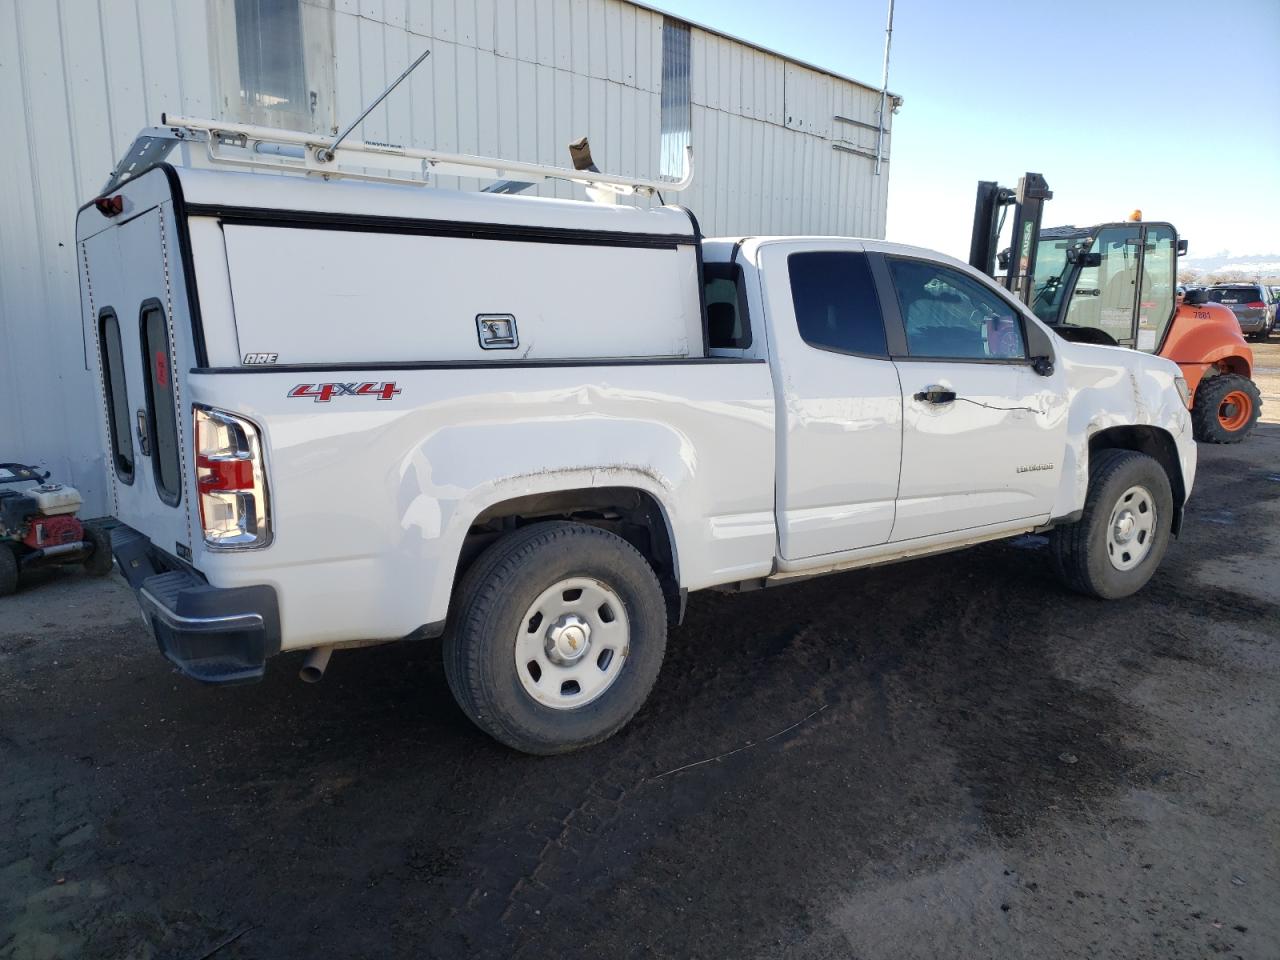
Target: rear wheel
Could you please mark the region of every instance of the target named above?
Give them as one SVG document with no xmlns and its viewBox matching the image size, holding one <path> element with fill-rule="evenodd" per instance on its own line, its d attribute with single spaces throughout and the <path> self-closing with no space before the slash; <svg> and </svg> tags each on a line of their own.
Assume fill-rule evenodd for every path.
<svg viewBox="0 0 1280 960">
<path fill-rule="evenodd" d="M 92 553 L 83 562 L 84 568 L 90 576 L 101 577 L 110 573 L 112 569 L 112 562 L 111 541 L 109 532 L 96 525 L 88 524 L 83 526 L 84 539 L 93 545 Z"/>
<path fill-rule="evenodd" d="M 1252 431 L 1260 415 L 1261 399 L 1257 386 L 1248 378 L 1235 374 L 1223 374 L 1202 381 L 1197 390 L 1191 413 L 1194 437 L 1198 442 L 1224 444 L 1240 442 Z"/>
<path fill-rule="evenodd" d="M 1117 599 L 1133 594 L 1147 583 L 1161 562 L 1169 542 L 1174 503 L 1166 470 L 1153 458 L 1134 451 L 1110 449 L 1101 451 L 1092 458 L 1086 504 L 1080 521 L 1054 529 L 1051 539 L 1053 561 L 1058 574 L 1072 590 L 1105 599 Z"/>
<path fill-rule="evenodd" d="M 660 585 L 649 563 L 631 544 L 609 532 L 583 524 L 552 522 L 535 524 L 504 537 L 483 553 L 461 581 L 456 600 L 456 617 L 444 641 L 444 669 L 455 700 L 472 721 L 500 742 L 528 754 L 563 753 L 604 740 L 627 723 L 648 697 L 662 664 L 666 639 L 666 609 Z"/>
<path fill-rule="evenodd" d="M 12 548 L 6 543 L 0 542 L 0 596 L 6 596 L 12 594 L 16 591 L 18 583 L 18 567 L 17 558 Z"/>
</svg>

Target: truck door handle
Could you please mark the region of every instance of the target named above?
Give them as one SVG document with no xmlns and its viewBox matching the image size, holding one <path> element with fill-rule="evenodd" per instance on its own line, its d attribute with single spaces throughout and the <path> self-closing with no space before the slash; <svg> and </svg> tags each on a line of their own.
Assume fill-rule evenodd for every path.
<svg viewBox="0 0 1280 960">
<path fill-rule="evenodd" d="M 942 404 L 954 402 L 957 398 L 956 392 L 937 385 L 931 385 L 914 394 L 914 400 L 922 402 L 927 402 L 933 404 Z"/>
</svg>

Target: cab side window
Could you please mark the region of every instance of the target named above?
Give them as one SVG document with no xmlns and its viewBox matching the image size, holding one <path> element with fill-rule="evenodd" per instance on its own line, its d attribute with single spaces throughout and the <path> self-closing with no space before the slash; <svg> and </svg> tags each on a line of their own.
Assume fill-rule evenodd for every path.
<svg viewBox="0 0 1280 960">
<path fill-rule="evenodd" d="M 908 353 L 911 357 L 969 360 L 1005 360 L 1026 359 L 1027 353 L 1021 321 L 1013 307 L 995 293 L 961 272 L 940 264 L 926 261 L 889 257 L 887 261 L 896 292 L 906 333 Z"/>
<path fill-rule="evenodd" d="M 818 251 L 792 254 L 787 259 L 793 302 L 799 333 L 807 344 L 818 349 L 861 356 L 886 357 L 888 353 L 882 312 L 866 253 Z"/>
<path fill-rule="evenodd" d="M 745 296 L 742 286 L 742 270 L 739 265 L 727 263 L 706 263 L 704 267 L 704 286 L 707 316 L 707 344 L 709 348 L 744 350 L 752 345 L 752 337 Z"/>
</svg>

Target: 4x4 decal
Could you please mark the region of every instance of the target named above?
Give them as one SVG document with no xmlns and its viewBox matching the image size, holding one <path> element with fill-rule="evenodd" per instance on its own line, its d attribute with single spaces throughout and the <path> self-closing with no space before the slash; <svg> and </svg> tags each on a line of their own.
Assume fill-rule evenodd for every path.
<svg viewBox="0 0 1280 960">
<path fill-rule="evenodd" d="M 364 382 L 362 383 L 304 383 L 294 386 L 288 393 L 289 398 L 311 398 L 315 402 L 330 402 L 334 397 L 353 396 L 373 396 L 380 400 L 390 400 L 402 392 L 394 382 Z"/>
</svg>

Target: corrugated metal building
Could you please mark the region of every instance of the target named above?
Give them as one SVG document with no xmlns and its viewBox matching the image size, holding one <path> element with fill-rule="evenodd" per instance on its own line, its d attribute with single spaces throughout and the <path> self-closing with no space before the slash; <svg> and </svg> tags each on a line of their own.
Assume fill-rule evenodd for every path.
<svg viewBox="0 0 1280 960">
<path fill-rule="evenodd" d="M 97 192 L 140 128 L 158 123 L 162 112 L 318 131 L 333 130 L 350 119 L 427 47 L 432 55 L 355 133 L 366 139 L 567 166 L 567 142 L 587 134 L 601 170 L 643 177 L 679 176 L 684 142 L 694 145 L 695 181 L 678 199 L 697 214 L 705 234 L 796 233 L 884 236 L 887 175 L 874 175 L 879 91 L 625 0 L 0 0 L 0 184 L 0 458 L 38 462 L 82 489 L 88 516 L 106 510 L 94 386 L 85 370 L 74 242 L 75 210 Z M 555 183 L 538 189 L 568 197 L 581 188 Z M 482 183 L 441 178 L 440 184 L 478 190 Z"/>
</svg>

